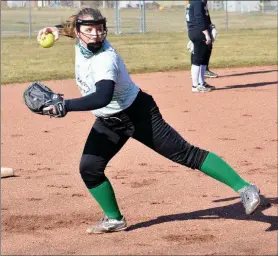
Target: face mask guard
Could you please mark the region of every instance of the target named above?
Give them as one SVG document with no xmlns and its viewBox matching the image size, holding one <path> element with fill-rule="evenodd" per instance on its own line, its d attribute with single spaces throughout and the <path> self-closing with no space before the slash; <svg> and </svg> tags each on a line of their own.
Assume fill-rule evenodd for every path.
<svg viewBox="0 0 278 256">
<path fill-rule="evenodd" d="M 87 49 L 94 53 L 97 53 L 102 47 L 104 41 L 107 35 L 108 30 L 107 29 L 106 22 L 106 18 L 104 18 L 97 20 L 85 20 L 77 19 L 76 22 L 76 29 L 77 33 L 82 33 L 85 37 L 89 38 L 86 33 L 80 32 L 80 26 L 82 25 L 86 26 L 95 25 L 103 25 L 103 31 L 101 35 L 103 37 L 102 41 L 94 43 L 89 43 L 87 44 L 84 40 L 80 39 L 87 45 Z M 91 38 L 91 35 L 90 36 Z"/>
</svg>

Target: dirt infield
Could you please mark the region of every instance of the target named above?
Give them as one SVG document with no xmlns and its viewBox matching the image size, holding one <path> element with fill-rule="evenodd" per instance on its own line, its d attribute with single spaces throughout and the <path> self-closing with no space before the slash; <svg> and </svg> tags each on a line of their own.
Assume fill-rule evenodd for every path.
<svg viewBox="0 0 278 256">
<path fill-rule="evenodd" d="M 129 227 L 127 231 L 102 235 L 87 235 L 85 231 L 88 225 L 95 223 L 102 215 L 101 210 L 89 194 L 79 175 L 78 167 L 83 146 L 94 119 L 91 112 L 71 113 L 63 119 L 48 118 L 30 113 L 23 103 L 22 94 L 28 84 L 18 84 L 3 86 L 1 96 L 1 133 L 2 161 L 1 166 L 14 168 L 16 177 L 1 179 L 2 246 L 1 255 L 174 255 L 277 255 L 277 232 L 278 228 L 277 203 L 277 66 L 266 67 L 213 70 L 218 72 L 221 77 L 207 81 L 216 86 L 218 90 L 205 94 L 192 94 L 189 71 L 132 75 L 135 82 L 144 90 L 152 94 L 158 104 L 165 119 L 191 143 L 216 153 L 224 158 L 247 180 L 258 185 L 265 199 L 263 207 L 253 216 L 246 216 L 237 194 L 228 187 L 208 177 L 201 173 L 173 163 L 131 139 L 122 150 L 109 164 L 106 173 L 114 187 L 121 210 L 128 220 Z M 49 87 L 58 92 L 64 93 L 66 98 L 81 96 L 73 80 L 45 82 Z"/>
</svg>

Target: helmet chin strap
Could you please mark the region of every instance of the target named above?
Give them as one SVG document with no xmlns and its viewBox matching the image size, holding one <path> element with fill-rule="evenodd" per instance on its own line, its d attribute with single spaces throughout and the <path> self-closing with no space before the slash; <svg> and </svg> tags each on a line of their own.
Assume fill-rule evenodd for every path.
<svg viewBox="0 0 278 256">
<path fill-rule="evenodd" d="M 102 41 L 94 43 L 86 43 L 80 36 L 79 38 L 86 46 L 88 50 L 95 54 L 101 49 L 104 41 L 107 35 L 106 31 L 105 33 L 101 34 L 105 36 L 104 37 Z M 81 32 L 78 33 L 82 33 L 85 36 L 88 38 L 90 38 L 86 36 L 87 35 Z"/>
</svg>

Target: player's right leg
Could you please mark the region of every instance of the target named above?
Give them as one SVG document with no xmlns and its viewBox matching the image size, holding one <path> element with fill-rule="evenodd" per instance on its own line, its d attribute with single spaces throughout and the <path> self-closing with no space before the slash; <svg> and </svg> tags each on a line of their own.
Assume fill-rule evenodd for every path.
<svg viewBox="0 0 278 256">
<path fill-rule="evenodd" d="M 196 36 L 195 34 L 196 40 L 194 40 L 194 54 L 192 54 L 192 64 L 191 68 L 192 86 L 192 92 L 207 92 L 211 91 L 211 87 L 205 86 L 205 73 L 206 67 L 204 64 L 206 58 L 208 54 L 208 48 L 203 39 L 202 35 L 197 34 Z"/>
<path fill-rule="evenodd" d="M 98 203 L 102 209 L 105 215 L 96 225 L 92 226 L 87 229 L 87 233 L 102 233 L 119 231 L 125 229 L 127 226 L 126 220 L 122 215 L 119 209 L 113 188 L 104 173 L 107 164 L 112 158 L 122 147 L 128 139 L 129 137 L 115 133 L 111 130 L 101 121 L 97 119 L 89 134 L 83 152 L 80 163 L 80 173 L 83 180 L 90 193 Z"/>
</svg>

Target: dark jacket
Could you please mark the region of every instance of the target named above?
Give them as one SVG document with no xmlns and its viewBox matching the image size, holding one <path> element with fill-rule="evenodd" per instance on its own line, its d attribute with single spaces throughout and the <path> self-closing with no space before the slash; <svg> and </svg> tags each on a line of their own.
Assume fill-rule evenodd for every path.
<svg viewBox="0 0 278 256">
<path fill-rule="evenodd" d="M 188 31 L 197 29 L 203 31 L 207 29 L 209 29 L 209 24 L 210 26 L 211 22 L 207 6 L 207 0 L 191 0 L 190 2 L 189 0 L 189 5 L 186 10 L 186 18 L 188 29 Z"/>
</svg>

